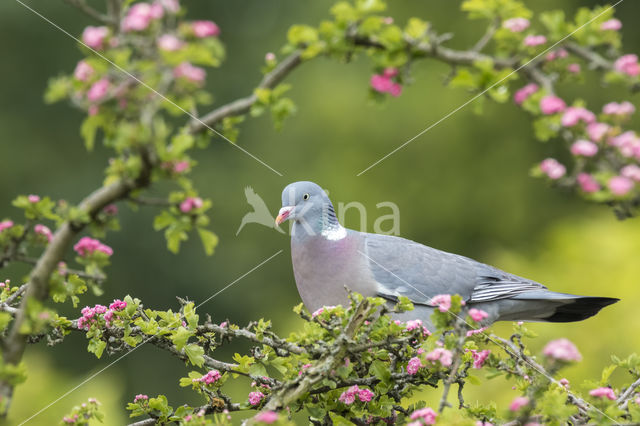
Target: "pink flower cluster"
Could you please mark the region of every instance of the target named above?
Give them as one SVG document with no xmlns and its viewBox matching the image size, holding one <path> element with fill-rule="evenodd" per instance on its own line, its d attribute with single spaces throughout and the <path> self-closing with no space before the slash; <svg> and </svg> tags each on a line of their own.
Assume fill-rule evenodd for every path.
<svg viewBox="0 0 640 426">
<path fill-rule="evenodd" d="M 43 235 L 47 240 L 50 243 L 53 237 L 52 231 L 46 226 L 41 224 L 36 224 L 34 227 L 34 232 L 37 234 Z"/>
<path fill-rule="evenodd" d="M 78 62 L 74 71 L 74 78 L 80 81 L 87 81 L 94 75 L 94 69 L 86 60 L 82 60 Z"/>
<path fill-rule="evenodd" d="M 162 50 L 169 51 L 176 51 L 180 49 L 184 46 L 184 42 L 174 35 L 170 34 L 164 34 L 158 38 L 157 43 L 158 48 Z"/>
<path fill-rule="evenodd" d="M 250 404 L 255 406 L 259 404 L 265 396 L 262 392 L 258 391 L 254 391 L 249 393 L 248 398 Z"/>
<path fill-rule="evenodd" d="M 14 223 L 13 221 L 9 220 L 5 220 L 0 222 L 0 232 L 4 231 L 6 229 L 13 227 Z"/>
<path fill-rule="evenodd" d="M 573 155 L 578 156 L 591 157 L 597 154 L 598 150 L 598 146 L 594 143 L 588 140 L 581 139 L 574 142 L 571 147 L 570 150 Z"/>
<path fill-rule="evenodd" d="M 255 421 L 264 423 L 271 424 L 277 421 L 278 420 L 278 416 L 277 412 L 273 411 L 265 411 L 257 414 L 254 418 Z"/>
<path fill-rule="evenodd" d="M 481 328 L 469 330 L 466 333 L 466 337 L 470 337 L 474 335 L 483 333 L 489 327 L 481 327 Z"/>
<path fill-rule="evenodd" d="M 634 157 L 640 161 L 640 139 L 634 131 L 627 131 L 617 136 L 613 137 L 608 140 L 609 145 L 617 147 L 622 155 L 625 157 Z"/>
<path fill-rule="evenodd" d="M 428 353 L 425 357 L 426 361 L 430 361 L 434 364 L 438 361 L 442 366 L 447 367 L 452 364 L 452 354 L 449 350 L 442 348 L 435 348 L 434 350 Z"/>
<path fill-rule="evenodd" d="M 408 424 L 407 426 L 417 426 L 423 424 L 427 425 L 431 425 L 435 424 L 436 420 L 437 414 L 431 407 L 427 407 L 416 410 L 411 414 L 410 419 L 415 421 Z"/>
<path fill-rule="evenodd" d="M 148 28 L 150 24 L 153 20 L 161 19 L 164 15 L 164 10 L 163 5 L 159 2 L 155 2 L 151 4 L 142 2 L 139 2 L 130 7 L 122 22 L 122 31 L 126 32 L 137 31 L 142 31 Z"/>
<path fill-rule="evenodd" d="M 540 100 L 540 104 L 541 112 L 546 115 L 554 114 L 560 112 L 564 111 L 566 107 L 564 100 L 554 95 L 547 95 Z"/>
<path fill-rule="evenodd" d="M 199 382 L 203 383 L 207 385 L 213 384 L 221 378 L 221 373 L 217 370 L 213 369 L 215 370 L 211 370 L 204 375 L 198 379 L 193 379 L 193 382 Z"/>
<path fill-rule="evenodd" d="M 370 82 L 371 87 L 376 91 L 380 93 L 388 93 L 392 96 L 396 97 L 400 95 L 402 91 L 402 86 L 391 79 L 396 76 L 397 76 L 398 72 L 396 68 L 386 68 L 382 74 L 375 74 L 371 77 Z"/>
<path fill-rule="evenodd" d="M 434 296 L 430 301 L 430 306 L 437 306 L 440 312 L 447 312 L 451 307 L 451 295 L 447 294 L 440 294 Z"/>
<path fill-rule="evenodd" d="M 147 395 L 143 394 L 140 394 L 136 395 L 133 402 L 136 403 L 140 402 L 141 401 L 146 401 L 150 398 Z"/>
<path fill-rule="evenodd" d="M 220 30 L 218 26 L 214 22 L 207 20 L 198 20 L 192 22 L 191 27 L 195 36 L 199 38 L 214 37 L 218 36 L 220 34 Z"/>
<path fill-rule="evenodd" d="M 602 387 L 591 390 L 589 393 L 590 395 L 595 397 L 606 398 L 610 400 L 615 400 L 616 396 L 614 390 L 608 387 Z"/>
<path fill-rule="evenodd" d="M 621 170 L 621 175 L 624 177 L 628 178 L 637 182 L 640 182 L 640 167 L 634 164 L 629 164 L 631 165 L 624 166 Z"/>
<path fill-rule="evenodd" d="M 31 194 L 27 197 L 30 203 L 34 204 L 39 202 L 41 198 L 37 195 Z"/>
<path fill-rule="evenodd" d="M 600 29 L 604 31 L 616 31 L 621 29 L 622 27 L 622 22 L 617 19 L 613 18 L 606 21 L 601 24 Z"/>
<path fill-rule="evenodd" d="M 638 63 L 638 56 L 634 54 L 628 54 L 620 57 L 614 62 L 614 66 L 615 70 L 619 72 L 627 75 L 633 77 L 640 75 L 640 66 Z"/>
<path fill-rule="evenodd" d="M 115 299 L 109 306 L 109 309 L 115 311 L 120 311 L 124 310 L 127 306 L 127 302 L 123 301 L 119 299 Z"/>
<path fill-rule="evenodd" d="M 569 71 L 571 73 L 576 74 L 580 73 L 581 69 L 581 68 L 580 64 L 576 63 L 572 63 L 568 65 L 567 66 L 567 71 Z"/>
<path fill-rule="evenodd" d="M 78 327 L 88 330 L 92 324 L 96 322 L 98 314 L 105 314 L 107 311 L 107 307 L 103 305 L 98 304 L 91 308 L 88 306 L 84 307 L 81 311 L 82 316 L 78 320 Z"/>
<path fill-rule="evenodd" d="M 315 318 L 325 312 L 325 308 L 328 312 L 329 311 L 337 307 L 335 306 L 325 306 L 323 307 L 322 307 L 313 312 L 311 316 L 313 318 Z"/>
<path fill-rule="evenodd" d="M 513 412 L 519 411 L 521 408 L 529 404 L 530 401 L 528 397 L 520 396 L 521 397 L 516 397 L 511 403 L 509 407 L 509 409 Z"/>
<path fill-rule="evenodd" d="M 514 33 L 518 32 L 522 32 L 530 26 L 530 22 L 528 19 L 521 17 L 514 18 L 508 19 L 503 22 L 502 26 L 507 29 Z"/>
<path fill-rule="evenodd" d="M 603 107 L 603 113 L 609 115 L 615 115 L 624 116 L 633 114 L 635 111 L 635 106 L 631 102 L 625 101 L 620 103 L 614 102 L 607 103 Z"/>
<path fill-rule="evenodd" d="M 529 46 L 531 47 L 541 45 L 547 42 L 547 38 L 543 35 L 530 35 L 526 36 L 523 42 L 525 46 Z"/>
<path fill-rule="evenodd" d="M 596 192 L 600 190 L 600 186 L 593 176 L 587 173 L 582 172 L 577 175 L 577 181 L 582 191 L 586 193 L 591 193 Z"/>
<path fill-rule="evenodd" d="M 413 357 L 408 361 L 407 368 L 407 373 L 410 375 L 415 375 L 419 370 L 422 366 L 422 364 L 421 360 L 417 357 Z"/>
<path fill-rule="evenodd" d="M 571 127 L 577 125 L 581 121 L 587 124 L 592 123 L 596 121 L 596 117 L 594 113 L 590 111 L 583 107 L 570 107 L 565 110 L 561 120 L 562 125 L 566 127 Z"/>
<path fill-rule="evenodd" d="M 370 402 L 375 394 L 367 388 L 361 389 L 356 385 L 349 388 L 340 395 L 339 400 L 345 404 L 349 405 L 355 402 L 356 397 L 363 402 Z"/>
<path fill-rule="evenodd" d="M 87 99 L 91 102 L 98 102 L 104 99 L 107 95 L 111 87 L 110 81 L 106 78 L 102 78 L 91 85 L 91 86 L 87 92 Z"/>
<path fill-rule="evenodd" d="M 552 340 L 545 346 L 543 350 L 543 354 L 549 357 L 557 360 L 566 361 L 580 361 L 582 357 L 577 348 L 572 342 L 565 338 L 560 339 Z"/>
<path fill-rule="evenodd" d="M 92 254 L 97 251 L 105 254 L 110 257 L 113 253 L 112 248 L 100 242 L 99 240 L 88 237 L 83 237 L 75 244 L 73 248 L 80 256 L 84 257 Z"/>
<path fill-rule="evenodd" d="M 206 77 L 206 72 L 203 68 L 195 66 L 188 62 L 183 62 L 175 67 L 173 71 L 174 78 L 182 78 L 188 81 L 198 84 L 202 84 Z"/>
<path fill-rule="evenodd" d="M 486 360 L 489 356 L 490 354 L 490 350 L 485 350 L 479 351 L 475 350 L 471 350 L 473 358 L 473 367 L 477 369 L 480 369 L 484 364 Z"/>
<path fill-rule="evenodd" d="M 84 30 L 81 38 L 83 43 L 89 47 L 96 50 L 102 50 L 105 46 L 104 42 L 109 33 L 108 28 L 104 26 L 96 27 L 91 26 L 87 26 Z"/>
<path fill-rule="evenodd" d="M 298 375 L 302 375 L 304 371 L 311 367 L 313 365 L 309 363 L 307 364 L 302 365 L 301 369 L 298 373 Z M 348 358 L 344 358 L 347 359 L 348 361 Z"/>
<path fill-rule="evenodd" d="M 472 308 L 468 312 L 470 316 L 474 321 L 479 322 L 489 317 L 489 314 L 485 311 L 480 309 Z"/>
<path fill-rule="evenodd" d="M 613 176 L 608 182 L 608 187 L 613 194 L 619 196 L 623 196 L 627 194 L 632 190 L 634 186 L 634 181 L 624 176 Z"/>
<path fill-rule="evenodd" d="M 556 180 L 560 178 L 565 175 L 566 171 L 566 167 L 553 158 L 547 158 L 541 162 L 540 167 L 541 171 L 547 175 L 551 179 Z"/>
<path fill-rule="evenodd" d="M 517 105 L 521 105 L 525 100 L 538 91 L 539 87 L 538 84 L 530 83 L 515 92 L 514 97 L 514 101 Z"/>
<path fill-rule="evenodd" d="M 419 318 L 415 320 L 410 320 L 406 322 L 406 326 L 405 330 L 408 331 L 412 331 L 418 329 L 422 329 L 423 337 L 430 336 L 431 332 L 425 327 L 424 327 L 422 322 Z"/>
<path fill-rule="evenodd" d="M 563 59 L 568 57 L 569 55 L 568 51 L 565 49 L 561 48 L 559 49 L 550 51 L 546 56 L 545 59 L 548 61 L 553 61 L 557 59 Z"/>
<path fill-rule="evenodd" d="M 595 122 L 587 125 L 587 133 L 591 140 L 598 142 L 602 140 L 605 135 L 609 132 L 610 128 L 609 124 L 603 123 Z"/>
</svg>

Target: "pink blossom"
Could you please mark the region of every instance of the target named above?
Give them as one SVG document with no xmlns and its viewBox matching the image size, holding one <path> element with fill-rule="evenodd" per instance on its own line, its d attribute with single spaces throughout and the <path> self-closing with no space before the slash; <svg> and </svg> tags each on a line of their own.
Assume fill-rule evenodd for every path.
<svg viewBox="0 0 640 426">
<path fill-rule="evenodd" d="M 622 56 L 615 61 L 614 67 L 618 72 L 626 74 L 633 77 L 640 75 L 640 66 L 638 63 L 638 56 L 634 54 L 628 54 Z"/>
<path fill-rule="evenodd" d="M 567 70 L 571 73 L 576 74 L 580 73 L 581 69 L 581 68 L 580 64 L 576 63 L 572 63 L 567 66 Z"/>
<path fill-rule="evenodd" d="M 194 209 L 197 209 L 202 207 L 203 203 L 202 199 L 198 197 L 189 197 L 183 201 L 180 205 L 180 209 L 183 213 L 187 213 Z"/>
<path fill-rule="evenodd" d="M 171 34 L 164 34 L 158 38 L 157 43 L 158 47 L 162 50 L 169 51 L 176 51 L 182 48 L 184 44 L 180 39 L 175 36 Z"/>
<path fill-rule="evenodd" d="M 259 404 L 265 396 L 262 392 L 258 391 L 254 391 L 249 393 L 248 397 L 249 401 L 250 404 L 255 406 Z"/>
<path fill-rule="evenodd" d="M 422 321 L 419 319 L 415 319 L 417 320 L 410 320 L 406 322 L 406 331 L 412 331 L 416 329 L 420 329 L 422 326 Z"/>
<path fill-rule="evenodd" d="M 436 348 L 427 354 L 425 358 L 427 361 L 431 361 L 434 365 L 437 360 L 441 365 L 446 367 L 452 365 L 452 354 L 449 350 L 442 348 Z"/>
<path fill-rule="evenodd" d="M 356 401 L 355 400 L 356 396 L 359 395 L 360 390 L 358 386 L 354 385 L 349 388 L 340 395 L 339 400 L 339 401 L 345 403 L 343 404 L 349 405 Z"/>
<path fill-rule="evenodd" d="M 415 375 L 422 366 L 422 362 L 421 361 L 418 357 L 414 357 L 409 360 L 409 361 L 407 365 L 407 373 L 411 375 Z"/>
<path fill-rule="evenodd" d="M 312 364 L 305 364 L 303 365 L 302 365 L 301 369 L 298 373 L 298 375 L 302 375 L 304 371 L 312 366 Z"/>
<path fill-rule="evenodd" d="M 514 102 L 519 105 L 520 105 L 528 98 L 533 94 L 538 91 L 539 87 L 538 85 L 533 83 L 529 83 L 514 93 Z"/>
<path fill-rule="evenodd" d="M 601 387 L 592 390 L 588 393 L 592 396 L 597 397 L 605 397 L 611 400 L 615 400 L 616 398 L 615 393 L 612 388 L 606 387 Z"/>
<path fill-rule="evenodd" d="M 439 294 L 430 299 L 430 306 L 437 306 L 440 312 L 447 312 L 451 307 L 451 295 L 447 294 Z"/>
<path fill-rule="evenodd" d="M 52 242 L 51 241 L 53 237 L 51 230 L 46 226 L 41 224 L 36 224 L 34 227 L 34 232 L 41 235 L 45 236 L 48 242 Z"/>
<path fill-rule="evenodd" d="M 110 87 L 110 83 L 108 79 L 103 78 L 92 84 L 90 88 L 87 93 L 87 99 L 92 102 L 96 102 L 101 100 L 106 96 Z"/>
<path fill-rule="evenodd" d="M 13 227 L 14 223 L 13 221 L 9 220 L 5 220 L 0 222 L 0 232 L 4 231 L 6 229 Z"/>
<path fill-rule="evenodd" d="M 479 322 L 489 317 L 489 314 L 485 311 L 480 309 L 472 308 L 469 310 L 469 314 L 474 321 Z"/>
<path fill-rule="evenodd" d="M 640 138 L 636 135 L 634 131 L 627 131 L 617 136 L 613 137 L 608 140 L 609 144 L 618 148 L 621 154 L 626 157 L 630 157 L 635 156 L 640 159 Z"/>
<path fill-rule="evenodd" d="M 34 195 L 32 194 L 27 196 L 28 200 L 31 203 L 38 203 L 40 201 L 40 197 L 38 195 Z"/>
<path fill-rule="evenodd" d="M 540 167 L 541 171 L 547 175 L 551 179 L 556 180 L 560 178 L 565 175 L 566 171 L 565 166 L 560 163 L 556 160 L 552 158 L 547 158 L 541 162 Z"/>
<path fill-rule="evenodd" d="M 108 215 L 113 215 L 111 216 L 117 215 L 118 211 L 118 209 L 117 205 L 113 204 L 109 204 L 103 208 L 103 212 Z"/>
<path fill-rule="evenodd" d="M 564 111 L 566 107 L 565 101 L 556 96 L 552 95 L 547 95 L 540 100 L 540 104 L 541 112 L 546 115 L 554 114 L 560 112 Z"/>
<path fill-rule="evenodd" d="M 375 74 L 371 77 L 370 82 L 372 88 L 376 91 L 382 93 L 388 93 L 392 96 L 396 97 L 400 95 L 402 91 L 402 86 L 391 79 L 397 74 L 397 70 L 393 68 L 388 68 L 384 70 L 383 74 Z"/>
<path fill-rule="evenodd" d="M 508 19 L 503 22 L 502 26 L 512 32 L 522 32 L 530 26 L 530 22 L 528 19 L 521 17 L 514 18 Z"/>
<path fill-rule="evenodd" d="M 87 26 L 84 30 L 82 36 L 82 42 L 89 47 L 96 50 L 101 50 L 103 47 L 104 41 L 107 36 L 109 32 L 108 28 L 104 26 L 96 27 L 91 26 Z"/>
<path fill-rule="evenodd" d="M 211 370 L 204 375 L 198 379 L 193 379 L 193 382 L 200 382 L 209 385 L 213 384 L 221 378 L 221 373 L 217 370 L 213 369 L 215 370 Z"/>
<path fill-rule="evenodd" d="M 481 327 L 481 328 L 469 330 L 466 333 L 466 337 L 470 337 L 474 335 L 483 333 L 489 327 Z"/>
<path fill-rule="evenodd" d="M 601 24 L 600 29 L 606 31 L 616 31 L 621 29 L 622 27 L 622 22 L 617 19 L 613 18 L 606 21 Z"/>
<path fill-rule="evenodd" d="M 173 73 L 174 77 L 179 78 L 184 78 L 190 82 L 199 83 L 203 83 L 206 77 L 206 71 L 202 68 L 193 65 L 188 62 L 183 62 L 174 68 Z"/>
<path fill-rule="evenodd" d="M 573 143 L 570 150 L 573 155 L 580 156 L 591 157 L 595 155 L 598 151 L 598 146 L 594 143 L 587 140 L 581 139 Z"/>
<path fill-rule="evenodd" d="M 589 135 L 590 139 L 594 141 L 599 142 L 610 129 L 609 125 L 605 123 L 594 122 L 587 125 L 587 134 Z"/>
<path fill-rule="evenodd" d="M 90 105 L 88 109 L 88 115 L 90 116 L 94 116 L 98 114 L 99 110 L 99 106 L 94 104 L 92 105 Z"/>
<path fill-rule="evenodd" d="M 375 395 L 370 389 L 364 388 L 366 389 L 359 389 L 358 394 L 358 398 L 363 402 L 370 402 Z"/>
<path fill-rule="evenodd" d="M 143 394 L 137 394 L 134 399 L 134 403 L 136 403 L 139 401 L 146 401 L 150 398 L 147 395 Z"/>
<path fill-rule="evenodd" d="M 509 409 L 513 412 L 519 411 L 521 408 L 529 404 L 529 398 L 522 396 L 518 397 L 516 397 L 511 403 Z"/>
<path fill-rule="evenodd" d="M 278 414 L 274 411 L 265 411 L 257 414 L 254 418 L 255 421 L 270 424 L 276 422 L 278 419 Z"/>
<path fill-rule="evenodd" d="M 269 52 L 265 54 L 265 61 L 270 62 L 274 61 L 276 60 L 276 56 L 273 52 Z"/>
<path fill-rule="evenodd" d="M 192 21 L 192 29 L 195 36 L 199 38 L 214 37 L 220 35 L 220 29 L 213 21 L 205 20 Z"/>
<path fill-rule="evenodd" d="M 120 311 L 125 309 L 128 303 L 119 299 L 115 299 L 109 306 L 109 310 L 110 309 L 114 311 Z"/>
<path fill-rule="evenodd" d="M 86 256 L 92 254 L 97 251 L 104 253 L 109 256 L 113 255 L 113 250 L 109 246 L 102 244 L 99 240 L 88 237 L 83 237 L 73 247 L 76 252 L 81 256 Z"/>
<path fill-rule="evenodd" d="M 142 31 L 148 28 L 152 20 L 162 18 L 164 11 L 162 5 L 159 3 L 150 4 L 142 2 L 133 5 L 128 11 L 122 22 L 122 29 L 124 32 L 137 31 Z"/>
<path fill-rule="evenodd" d="M 476 425 L 474 426 L 494 426 L 493 424 L 489 422 L 483 421 L 478 420 L 477 422 L 476 420 Z"/>
<path fill-rule="evenodd" d="M 93 75 L 94 71 L 93 67 L 87 63 L 84 59 L 78 62 L 74 71 L 74 78 L 80 81 L 87 81 Z"/>
<path fill-rule="evenodd" d="M 106 322 L 106 326 L 109 327 L 113 319 L 114 311 L 110 309 L 108 310 L 107 310 L 103 316 L 103 317 Z"/>
<path fill-rule="evenodd" d="M 431 425 L 435 424 L 437 413 L 433 409 L 429 407 L 425 407 L 414 411 L 409 418 L 412 420 L 416 420 L 420 419 L 424 421 L 424 424 Z"/>
<path fill-rule="evenodd" d="M 613 102 L 608 103 L 603 106 L 603 113 L 609 115 L 632 115 L 635 111 L 635 107 L 631 102 L 625 101 L 621 103 Z"/>
<path fill-rule="evenodd" d="M 383 23 L 387 25 L 389 25 L 393 24 L 394 20 L 393 17 L 384 17 L 383 19 Z"/>
<path fill-rule="evenodd" d="M 524 45 L 527 46 L 536 46 L 541 45 L 547 42 L 547 38 L 543 35 L 529 35 L 525 37 L 524 41 Z"/>
<path fill-rule="evenodd" d="M 547 61 L 551 61 L 568 57 L 568 53 L 566 49 L 560 48 L 561 49 L 554 50 L 550 52 L 546 55 L 546 59 Z"/>
<path fill-rule="evenodd" d="M 559 380 L 559 384 L 565 388 L 568 389 L 570 386 L 569 380 L 565 378 L 563 378 Z"/>
<path fill-rule="evenodd" d="M 637 182 L 640 182 L 640 167 L 634 164 L 630 164 L 628 165 L 623 167 L 620 172 L 621 176 L 628 178 Z"/>
<path fill-rule="evenodd" d="M 596 118 L 594 113 L 582 107 L 570 107 L 565 110 L 561 120 L 562 125 L 566 127 L 571 127 L 577 124 L 582 121 L 588 124 L 589 123 L 595 122 Z"/>
<path fill-rule="evenodd" d="M 577 348 L 572 342 L 565 338 L 553 340 L 547 343 L 543 350 L 544 355 L 557 360 L 566 361 L 580 361 L 582 357 Z"/>
<path fill-rule="evenodd" d="M 615 176 L 609 180 L 608 185 L 609 188 L 613 194 L 619 196 L 623 196 L 627 194 L 634 186 L 634 182 L 630 179 L 626 177 L 622 176 Z"/>
<path fill-rule="evenodd" d="M 173 171 L 176 173 L 182 173 L 189 169 L 190 164 L 189 163 L 188 161 L 178 161 L 173 167 Z"/>
<path fill-rule="evenodd" d="M 98 304 L 96 304 L 93 309 L 96 315 L 97 314 L 104 314 L 107 310 L 106 306 Z"/>
<path fill-rule="evenodd" d="M 600 190 L 600 186 L 596 180 L 588 173 L 580 173 L 577 177 L 577 181 L 581 188 L 583 192 L 587 193 L 591 193 L 596 192 Z"/>
<path fill-rule="evenodd" d="M 484 364 L 486 360 L 489 356 L 490 354 L 490 350 L 483 350 L 481 351 L 471 350 L 474 362 L 473 363 L 473 367 L 477 369 L 480 369 Z"/>
</svg>

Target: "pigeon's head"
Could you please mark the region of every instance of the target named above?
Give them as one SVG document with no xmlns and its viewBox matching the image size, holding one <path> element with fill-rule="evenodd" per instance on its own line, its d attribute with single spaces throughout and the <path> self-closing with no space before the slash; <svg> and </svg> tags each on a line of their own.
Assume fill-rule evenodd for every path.
<svg viewBox="0 0 640 426">
<path fill-rule="evenodd" d="M 324 190 L 318 185 L 312 182 L 306 181 L 292 183 L 285 187 L 282 194 L 282 206 L 276 219 L 276 224 L 279 225 L 287 220 L 291 219 L 297 222 L 304 222 L 314 229 L 318 228 L 322 229 L 329 218 L 335 218 L 333 206 Z"/>
</svg>

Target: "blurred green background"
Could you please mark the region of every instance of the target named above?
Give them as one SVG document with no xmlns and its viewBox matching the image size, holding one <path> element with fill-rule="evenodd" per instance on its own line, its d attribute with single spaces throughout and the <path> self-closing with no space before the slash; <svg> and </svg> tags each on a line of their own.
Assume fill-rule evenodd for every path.
<svg viewBox="0 0 640 426">
<path fill-rule="evenodd" d="M 105 303 L 128 294 L 142 299 L 148 308 L 177 309 L 176 295 L 202 301 L 280 249 L 285 252 L 199 308 L 219 322 L 227 318 L 240 325 L 261 317 L 272 319 L 276 332 L 286 334 L 299 324 L 290 308 L 299 302 L 291 268 L 288 236 L 252 223 L 235 235 L 243 215 L 252 209 L 245 201 L 244 186 L 252 186 L 276 215 L 283 186 L 295 180 L 312 180 L 330 190 L 333 203 L 359 201 L 368 208 L 368 230 L 385 210 L 375 209 L 378 202 L 391 201 L 400 206 L 400 235 L 435 247 L 463 254 L 544 283 L 559 291 L 623 298 L 621 302 L 583 323 L 531 325 L 542 336 L 531 343 L 538 350 L 551 338 L 568 337 L 577 344 L 585 360 L 565 372 L 577 391 L 582 378 L 597 377 L 613 352 L 624 356 L 638 350 L 640 318 L 637 313 L 640 242 L 638 219 L 618 222 L 607 208 L 590 205 L 528 176 L 532 163 L 564 151 L 558 141 L 542 144 L 534 140 L 528 115 L 511 104 L 501 105 L 486 102 L 484 115 L 476 115 L 469 105 L 359 178 L 356 173 L 472 97 L 469 93 L 441 86 L 449 68 L 434 61 L 423 61 L 414 68 L 415 83 L 381 106 L 370 102 L 367 91 L 371 68 L 364 56 L 347 65 L 320 58 L 300 67 L 288 78 L 300 112 L 276 133 L 268 116 L 244 122 L 238 143 L 284 174 L 281 178 L 218 138 L 200 156 L 193 176 L 203 195 L 214 200 L 212 227 L 221 240 L 214 257 L 206 257 L 197 238 L 186 244 L 178 256 L 167 252 L 163 235 L 152 230 L 153 207 L 135 213 L 121 205 L 122 232 L 110 234 L 105 241 L 115 249 L 103 297 L 85 296 L 83 304 Z M 76 202 L 101 183 L 108 152 L 100 148 L 87 154 L 78 133 L 82 114 L 65 104 L 44 105 L 42 96 L 49 77 L 71 72 L 81 56 L 76 43 L 15 1 L 0 2 L 0 219 L 19 214 L 9 203 L 17 194 L 38 194 Z M 208 85 L 218 105 L 250 93 L 259 79 L 265 53 L 282 47 L 289 26 L 296 23 L 316 24 L 327 16 L 331 1 L 302 2 L 294 0 L 185 1 L 190 17 L 213 20 L 220 26 L 229 57 L 221 68 L 209 71 Z M 180 361 L 154 348 L 143 346 L 33 419 L 29 424 L 53 424 L 74 405 L 91 396 L 103 401 L 108 426 L 126 423 L 125 403 L 138 393 L 166 394 L 175 407 L 183 402 L 202 403 L 176 384 L 188 370 Z M 29 381 L 17 389 L 9 423 L 22 421 L 116 359 L 106 356 L 99 360 L 87 352 L 84 336 L 74 335 L 50 350 L 42 343 L 28 348 Z M 399 23 L 414 15 L 430 21 L 438 32 L 454 32 L 451 47 L 467 47 L 483 33 L 482 22 L 469 22 L 459 10 L 460 1 L 440 0 L 423 1 L 395 0 L 387 12 Z M 57 24 L 77 36 L 91 20 L 59 0 L 28 3 Z M 610 100 L 639 99 L 616 87 L 602 88 L 591 75 L 586 84 L 561 88 L 564 98 L 584 97 L 594 109 Z M 624 52 L 640 52 L 640 29 L 630 18 L 640 13 L 638 2 L 623 2 L 616 15 L 623 21 Z M 517 395 L 508 384 L 489 382 L 481 391 L 469 385 L 466 400 L 494 400 L 504 402 Z M 600 4 L 594 1 L 538 0 L 525 2 L 536 11 L 560 8 L 572 15 L 579 6 Z M 221 350 L 218 356 L 225 359 L 247 347 L 239 345 Z M 239 381 L 232 393 L 245 398 L 249 384 Z M 357 214 L 349 214 L 345 226 L 359 228 Z M 77 318 L 79 311 L 63 305 L 59 310 Z M 15 267 L 1 273 L 24 274 L 27 269 Z M 507 336 L 510 324 L 494 327 Z M 437 391 L 426 391 L 423 398 L 436 398 Z"/>
</svg>

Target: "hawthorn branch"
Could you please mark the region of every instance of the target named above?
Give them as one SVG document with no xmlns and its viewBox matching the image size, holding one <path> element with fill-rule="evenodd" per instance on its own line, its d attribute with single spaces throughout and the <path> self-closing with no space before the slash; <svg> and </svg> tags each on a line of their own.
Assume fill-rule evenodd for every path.
<svg viewBox="0 0 640 426">
<path fill-rule="evenodd" d="M 75 7 L 90 17 L 102 23 L 113 25 L 117 23 L 117 22 L 111 14 L 104 14 L 101 12 L 88 5 L 85 0 L 63 0 L 67 3 Z"/>
<path fill-rule="evenodd" d="M 189 127 L 190 133 L 197 133 L 206 130 L 207 126 L 211 127 L 227 117 L 239 115 L 248 112 L 252 105 L 258 101 L 256 94 L 251 95 L 234 101 L 220 107 L 206 114 L 198 119 L 191 120 Z M 270 72 L 265 75 L 257 88 L 272 89 L 278 84 L 293 70 L 302 63 L 301 54 L 301 50 L 296 50 L 284 59 Z"/>
<path fill-rule="evenodd" d="M 66 276 L 71 275 L 76 275 L 81 278 L 86 279 L 97 281 L 102 281 L 106 280 L 106 276 L 101 274 L 89 274 L 84 271 L 75 269 L 66 268 L 64 275 Z M 15 259 L 16 261 L 28 264 L 35 265 L 37 264 L 38 260 L 37 258 L 33 258 L 25 256 L 16 256 Z"/>
<path fill-rule="evenodd" d="M 215 324 L 205 324 L 198 327 L 198 333 L 214 332 L 218 334 L 222 337 L 230 336 L 231 337 L 241 337 L 251 341 L 269 346 L 275 349 L 281 349 L 294 354 L 302 354 L 307 352 L 306 349 L 282 339 L 276 338 L 265 337 L 260 338 L 254 333 L 245 329 L 232 329 L 229 327 L 221 327 Z"/>
<path fill-rule="evenodd" d="M 625 389 L 618 398 L 616 402 L 621 409 L 626 409 L 629 401 L 634 395 L 635 390 L 640 386 L 640 378 L 639 378 Z"/>
</svg>

